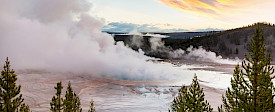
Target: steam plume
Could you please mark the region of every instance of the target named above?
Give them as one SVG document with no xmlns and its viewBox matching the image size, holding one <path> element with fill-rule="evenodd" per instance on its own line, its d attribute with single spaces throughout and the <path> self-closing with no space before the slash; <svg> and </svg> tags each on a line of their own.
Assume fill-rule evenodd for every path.
<svg viewBox="0 0 275 112">
<path fill-rule="evenodd" d="M 148 51 L 146 52 L 168 54 L 168 57 L 174 59 L 172 58 L 183 59 L 190 59 L 198 61 L 211 62 L 225 64 L 236 64 L 242 61 L 237 58 L 235 59 L 225 59 L 221 56 L 216 56 L 218 55 L 214 52 L 205 50 L 200 46 L 199 48 L 195 48 L 192 46 L 191 46 L 185 51 L 181 49 L 179 49 L 173 50 L 172 48 L 168 47 L 166 47 L 164 42 L 162 41 L 162 37 L 166 37 L 163 35 L 158 35 L 158 36 L 150 38 L 149 40 L 151 49 Z M 143 44 L 143 37 L 140 33 L 135 30 L 131 32 L 136 32 L 134 33 L 129 33 L 130 35 L 134 35 L 132 42 L 129 44 L 139 47 Z M 137 35 L 136 37 L 134 36 Z"/>
<path fill-rule="evenodd" d="M 3 0 L 0 5 L 0 39 L 0 62 L 4 62 L 5 58 L 8 56 L 12 62 L 14 68 L 19 69 L 31 69 L 44 70 L 57 73 L 62 72 L 84 73 L 101 75 L 132 80 L 171 80 L 178 79 L 178 77 L 185 77 L 180 70 L 165 66 L 146 61 L 151 58 L 144 55 L 142 51 L 138 52 L 134 51 L 127 47 L 121 42 L 117 42 L 115 46 L 113 36 L 100 32 L 103 22 L 96 19 L 86 14 L 89 9 L 90 4 L 82 0 Z"/>
</svg>

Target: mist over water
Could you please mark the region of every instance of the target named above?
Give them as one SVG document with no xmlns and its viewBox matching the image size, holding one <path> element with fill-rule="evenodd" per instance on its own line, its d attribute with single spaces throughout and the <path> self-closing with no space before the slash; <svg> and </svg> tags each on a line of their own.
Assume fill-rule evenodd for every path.
<svg viewBox="0 0 275 112">
<path fill-rule="evenodd" d="M 144 55 L 144 51 L 140 50 L 137 52 L 127 47 L 121 42 L 116 43 L 111 35 L 101 32 L 103 21 L 94 18 L 87 14 L 87 12 L 92 5 L 83 0 L 26 0 L 3 0 L 0 5 L 0 39 L 0 61 L 2 65 L 8 56 L 14 69 L 17 70 L 24 70 L 28 69 L 41 70 L 49 72 L 58 73 L 69 72 L 77 74 L 85 73 L 93 75 L 101 75 L 109 77 L 113 77 L 122 79 L 133 80 L 151 81 L 158 80 L 191 80 L 193 73 L 185 73 L 180 69 L 168 64 L 158 64 L 147 60 L 152 59 L 152 58 Z M 157 40 L 152 40 L 152 42 L 161 47 L 162 43 Z M 176 51 L 174 52 L 185 53 L 182 51 Z"/>
<path fill-rule="evenodd" d="M 193 46 L 191 46 L 185 51 L 189 52 L 184 55 L 184 58 L 189 59 L 191 59 L 199 61 L 213 62 L 223 64 L 237 64 L 241 62 L 241 60 L 237 57 L 234 59 L 230 59 L 228 58 L 224 59 L 221 55 L 217 56 L 215 52 L 209 51 L 208 51 L 204 49 L 200 46 L 199 48 L 193 48 Z"/>
<path fill-rule="evenodd" d="M 202 46 L 197 47 L 199 48 L 195 48 L 192 46 L 189 47 L 185 50 L 179 49 L 173 50 L 172 48 L 165 46 L 165 44 L 163 40 L 162 42 L 162 38 L 167 38 L 167 36 L 163 35 L 153 35 L 152 33 L 151 37 L 152 36 L 149 40 L 151 49 L 152 50 L 148 52 L 158 52 L 167 53 L 169 58 L 176 59 L 188 59 L 198 61 L 207 62 L 211 62 L 223 64 L 237 64 L 241 62 L 241 61 L 237 56 L 235 59 L 231 59 L 227 58 L 225 60 L 222 56 L 218 55 L 214 52 L 203 49 Z M 133 38 L 130 44 L 135 46 L 138 47 L 142 46 L 143 44 L 144 39 L 142 35 L 135 29 L 129 33 L 129 35 L 133 35 Z"/>
<path fill-rule="evenodd" d="M 93 75 L 101 75 L 132 80 L 170 80 L 177 79 L 177 77 L 184 77 L 180 71 L 173 68 L 153 63 L 154 62 L 146 61 L 151 58 L 144 55 L 142 51 L 138 52 L 134 51 L 127 47 L 121 42 L 115 43 L 113 38 L 111 35 L 101 32 L 101 29 L 103 22 L 86 14 L 89 9 L 89 3 L 82 0 L 60 0 L 56 1 L 42 0 L 4 0 L 0 5 L 0 13 L 2 14 L 0 18 L 0 53 L 0 62 L 4 63 L 6 57 L 9 57 L 13 68 L 18 69 L 34 69 L 57 73 L 64 72 L 70 72 L 78 74 L 85 73 Z M 73 19 L 77 16 L 78 20 Z"/>
</svg>

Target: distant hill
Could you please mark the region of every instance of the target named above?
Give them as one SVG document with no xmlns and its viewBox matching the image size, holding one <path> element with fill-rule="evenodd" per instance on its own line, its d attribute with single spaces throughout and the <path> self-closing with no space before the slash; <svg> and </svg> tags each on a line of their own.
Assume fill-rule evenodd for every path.
<svg viewBox="0 0 275 112">
<path fill-rule="evenodd" d="M 188 39 L 196 37 L 200 37 L 208 35 L 217 34 L 215 33 L 219 33 L 222 31 L 208 31 L 204 32 L 180 32 L 166 33 L 157 33 L 159 34 L 169 36 L 168 38 L 171 39 Z"/>
<path fill-rule="evenodd" d="M 170 48 L 175 50 L 180 48 L 184 50 L 185 50 L 191 45 L 195 47 L 197 47 L 202 46 L 204 49 L 212 51 L 224 57 L 233 58 L 238 57 L 242 59 L 243 57 L 244 59 L 244 54 L 248 52 L 248 44 L 250 43 L 250 39 L 254 36 L 254 33 L 258 24 L 260 25 L 260 28 L 262 28 L 264 32 L 265 38 L 265 42 L 267 50 L 270 51 L 272 56 L 273 60 L 275 60 L 275 25 L 268 23 L 263 22 L 259 23 L 254 23 L 254 24 L 238 28 L 228 30 L 224 31 L 204 32 L 192 32 L 170 33 L 155 33 L 158 34 L 164 35 L 171 36 L 167 38 L 163 38 L 162 40 L 167 48 Z M 128 45 L 134 49 L 137 50 L 139 47 L 143 49 L 147 55 L 159 57 L 164 58 L 166 57 L 165 53 L 151 53 L 153 52 L 146 53 L 146 51 L 150 51 L 150 44 L 147 39 L 151 37 L 146 38 L 141 42 L 145 43 L 143 45 L 138 47 L 136 46 L 131 46 L 130 43 L 131 39 L 124 35 L 125 36 L 117 36 L 115 35 L 114 37 L 116 41 L 123 41 Z"/>
<path fill-rule="evenodd" d="M 126 34 L 126 32 L 115 32 L 105 31 L 101 31 L 109 34 L 117 35 L 115 34 Z"/>
<path fill-rule="evenodd" d="M 262 28 L 264 32 L 265 38 L 265 42 L 267 50 L 270 51 L 272 56 L 274 61 L 275 57 L 275 26 L 274 24 L 266 23 L 254 23 L 254 24 L 246 26 L 240 28 L 232 29 L 213 34 L 195 38 L 189 39 L 179 39 L 175 40 L 167 39 L 163 41 L 165 41 L 165 45 L 168 46 L 173 47 L 171 48 L 176 49 L 180 48 L 185 49 L 191 45 L 195 47 L 202 46 L 206 49 L 215 52 L 220 55 L 227 57 L 233 58 L 235 57 L 244 58 L 244 54 L 247 53 L 248 45 L 250 43 L 250 39 L 254 36 L 254 33 L 258 24 L 260 25 L 260 28 Z"/>
<path fill-rule="evenodd" d="M 169 39 L 188 39 L 196 37 L 200 37 L 208 35 L 210 35 L 222 32 L 223 31 L 207 31 L 203 32 L 178 32 L 162 33 L 154 33 L 150 32 L 149 34 L 158 34 L 168 36 Z M 124 38 L 131 37 L 131 35 L 125 36 L 127 35 L 120 35 L 123 34 L 128 34 L 124 32 L 106 32 L 106 33 L 114 35 L 115 40 L 116 39 L 120 38 Z M 145 32 L 141 33 L 144 34 L 148 34 Z"/>
</svg>

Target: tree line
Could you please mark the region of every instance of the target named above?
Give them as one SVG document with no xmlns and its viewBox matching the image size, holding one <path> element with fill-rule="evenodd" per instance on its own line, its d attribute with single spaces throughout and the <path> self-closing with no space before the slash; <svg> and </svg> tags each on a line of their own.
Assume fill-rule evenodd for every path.
<svg viewBox="0 0 275 112">
<path fill-rule="evenodd" d="M 274 69 L 271 65 L 271 57 L 270 53 L 266 56 L 266 48 L 264 43 L 264 39 L 265 41 L 263 30 L 259 28 L 259 24 L 252 39 L 251 40 L 251 44 L 248 45 L 249 50 L 249 54 L 245 54 L 245 59 L 240 65 L 236 65 L 233 75 L 231 79 L 231 84 L 226 91 L 222 98 L 223 104 L 218 108 L 218 112 L 271 112 L 275 111 L 274 95 L 274 86 L 272 80 L 275 77 L 271 75 L 274 73 Z M 7 58 L 0 77 L 0 112 L 30 112 L 30 109 L 28 105 L 24 103 L 24 99 L 22 98 L 22 94 L 20 94 L 21 89 L 21 85 L 16 85 L 17 77 L 15 71 L 11 69 L 9 60 Z M 204 93 L 198 82 L 197 76 L 195 75 L 190 87 L 182 86 L 179 90 L 178 94 L 171 103 L 171 107 L 168 111 L 177 112 L 199 112 L 203 111 L 210 112 L 214 110 L 204 98 Z M 62 88 L 63 90 L 62 82 L 58 82 L 54 88 L 56 89 L 56 94 L 52 97 L 52 101 L 50 103 L 50 111 L 55 112 L 81 112 L 82 110 L 80 100 L 76 93 L 73 90 L 69 81 L 67 88 L 64 99 L 62 96 Z M 94 102 L 91 99 L 90 106 L 90 110 L 87 112 L 95 112 Z"/>
</svg>

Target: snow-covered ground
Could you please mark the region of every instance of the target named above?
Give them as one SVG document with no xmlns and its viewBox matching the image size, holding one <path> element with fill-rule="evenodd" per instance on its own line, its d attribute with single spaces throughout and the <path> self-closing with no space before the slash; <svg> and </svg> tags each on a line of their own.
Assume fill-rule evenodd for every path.
<svg viewBox="0 0 275 112">
<path fill-rule="evenodd" d="M 108 77 L 104 77 L 94 74 L 83 74 L 61 73 L 56 74 L 52 73 L 31 70 L 25 71 L 17 71 L 18 79 L 18 83 L 22 85 L 22 92 L 26 102 L 30 105 L 32 111 L 49 111 L 51 98 L 55 93 L 54 87 L 58 81 L 62 81 L 64 86 L 63 93 L 65 93 L 66 87 L 68 82 L 71 81 L 73 88 L 79 96 L 81 100 L 83 110 L 87 111 L 89 107 L 89 103 L 92 98 L 95 102 L 96 110 L 100 112 L 141 112 L 167 112 L 171 102 L 176 95 L 179 88 L 183 85 L 188 85 L 190 84 L 195 73 L 197 74 L 200 83 L 204 90 L 207 99 L 215 110 L 221 103 L 221 97 L 225 90 L 230 84 L 230 78 L 232 75 L 226 71 L 221 71 L 220 67 L 228 67 L 232 69 L 232 66 L 226 65 L 219 65 L 211 63 L 212 64 L 207 63 L 203 65 L 199 64 L 183 64 L 181 63 L 173 64 L 166 62 L 161 62 L 158 64 L 162 64 L 165 66 L 172 66 L 176 69 L 181 70 L 183 77 L 179 77 L 178 80 L 170 81 L 131 81 L 116 79 Z"/>
</svg>

